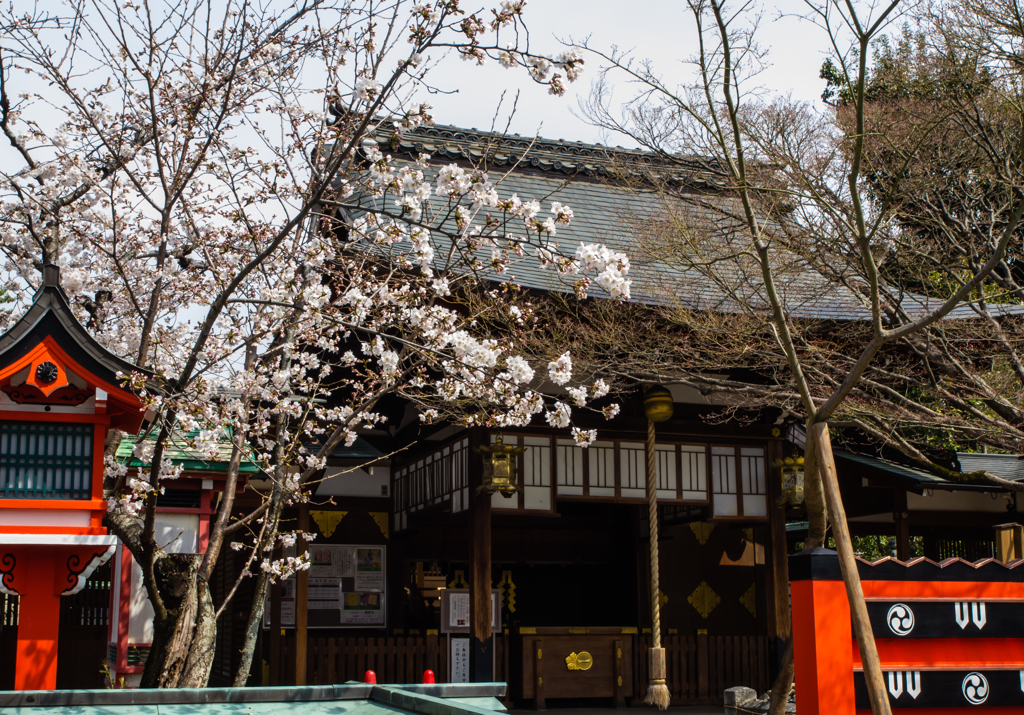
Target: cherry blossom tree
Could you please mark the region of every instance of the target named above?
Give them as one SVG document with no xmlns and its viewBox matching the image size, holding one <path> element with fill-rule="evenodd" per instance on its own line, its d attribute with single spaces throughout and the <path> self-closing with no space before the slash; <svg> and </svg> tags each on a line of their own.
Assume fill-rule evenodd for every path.
<svg viewBox="0 0 1024 715">
<path fill-rule="evenodd" d="M 615 297 L 629 297 L 628 259 L 599 246 L 583 247 L 575 257 L 560 253 L 555 235 L 572 217 L 572 208 L 501 193 L 501 178 L 471 168 L 393 160 L 383 138 L 431 121 L 429 107 L 409 99 L 429 85 L 429 70 L 441 61 L 495 62 L 526 72 L 555 96 L 580 75 L 584 61 L 575 51 L 548 57 L 532 51 L 520 0 L 469 11 L 456 0 L 418 3 L 318 0 L 257 6 L 242 0 L 168 0 L 162 3 L 95 0 L 64 4 L 59 11 L 21 5 L 0 12 L 5 34 L 0 70 L 0 124 L 7 142 L 0 197 L 0 251 L 7 291 L 30 296 L 44 265 L 57 264 L 74 309 L 99 342 L 139 367 L 124 383 L 144 396 L 152 418 L 134 453 L 147 466 L 134 475 L 112 457 L 117 434 L 107 441 L 108 524 L 137 559 L 155 613 L 153 642 L 142 683 L 145 688 L 205 686 L 212 664 L 217 618 L 228 603 L 214 604 L 207 583 L 224 545 L 247 554 L 240 578 L 256 579 L 238 685 L 247 678 L 268 583 L 309 566 L 304 557 L 274 559 L 275 548 L 310 536 L 281 530 L 282 509 L 310 499 L 310 483 L 337 445 L 353 443 L 358 429 L 385 421 L 375 406 L 384 395 L 399 394 L 420 406 L 423 420 L 456 419 L 466 424 L 521 425 L 541 416 L 555 426 L 570 427 L 574 409 L 607 392 L 607 385 L 574 383 L 571 354 L 540 363 L 509 340 L 506 327 L 532 321 L 531 309 L 516 304 L 516 287 L 500 275 L 529 253 L 575 279 L 581 296 L 594 281 Z M 225 439 L 232 445 L 225 489 L 203 554 L 169 554 L 155 539 L 156 508 L 166 484 L 181 473 L 165 455 L 171 438 L 212 457 Z M 258 463 L 272 484 L 256 510 L 242 515 L 232 508 L 242 459 Z M 571 390 L 572 405 L 539 391 L 545 381 Z M 593 431 L 574 431 L 582 445 L 594 440 Z"/>
</svg>

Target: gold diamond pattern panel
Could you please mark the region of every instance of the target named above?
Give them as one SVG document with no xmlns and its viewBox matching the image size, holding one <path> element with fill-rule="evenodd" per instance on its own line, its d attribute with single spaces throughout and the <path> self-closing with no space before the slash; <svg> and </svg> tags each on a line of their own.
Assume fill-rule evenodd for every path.
<svg viewBox="0 0 1024 715">
<path fill-rule="evenodd" d="M 755 583 L 752 583 L 739 599 L 740 602 L 755 618 L 757 614 L 756 607 L 756 587 Z"/>
<path fill-rule="evenodd" d="M 687 600 L 700 614 L 702 618 L 706 619 L 715 608 L 722 600 L 705 581 L 702 581 Z"/>
</svg>

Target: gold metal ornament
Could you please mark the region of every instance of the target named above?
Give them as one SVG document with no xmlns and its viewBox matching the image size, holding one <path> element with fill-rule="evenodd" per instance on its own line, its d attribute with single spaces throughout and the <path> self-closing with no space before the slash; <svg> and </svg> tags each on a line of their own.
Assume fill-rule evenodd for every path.
<svg viewBox="0 0 1024 715">
<path fill-rule="evenodd" d="M 780 498 L 776 501 L 780 504 L 788 504 L 795 507 L 801 505 L 804 500 L 804 483 L 805 479 L 804 470 L 805 457 L 794 455 L 783 459 L 773 461 L 772 466 L 781 470 L 781 484 L 782 488 Z"/>
<path fill-rule="evenodd" d="M 653 386 L 647 390 L 644 396 L 644 407 L 647 418 L 652 422 L 663 422 L 672 418 L 674 411 L 673 399 L 669 390 L 661 386 Z"/>
<path fill-rule="evenodd" d="M 590 669 L 593 665 L 593 657 L 588 651 L 582 651 L 579 653 L 571 652 L 565 659 L 568 670 L 575 671 L 585 671 Z"/>
<path fill-rule="evenodd" d="M 703 522 L 692 522 L 690 526 L 698 542 L 703 545 L 707 542 L 716 524 Z"/>
<path fill-rule="evenodd" d="M 707 583 L 702 581 L 691 595 L 686 599 L 698 612 L 705 620 L 709 615 L 722 600 Z"/>
<path fill-rule="evenodd" d="M 753 582 L 739 599 L 739 602 L 750 612 L 752 616 L 756 617 L 757 613 L 756 604 L 756 586 Z"/>
<path fill-rule="evenodd" d="M 516 481 L 518 456 L 524 453 L 526 448 L 517 446 L 505 445 L 501 435 L 498 435 L 493 445 L 483 445 L 475 449 L 484 455 L 482 484 L 478 489 L 478 493 L 501 493 L 503 497 L 510 498 L 519 490 Z"/>
</svg>

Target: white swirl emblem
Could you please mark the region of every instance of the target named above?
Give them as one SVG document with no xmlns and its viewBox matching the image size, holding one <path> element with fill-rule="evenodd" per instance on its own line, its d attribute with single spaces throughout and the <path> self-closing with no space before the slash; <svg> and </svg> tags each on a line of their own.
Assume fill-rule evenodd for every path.
<svg viewBox="0 0 1024 715">
<path fill-rule="evenodd" d="M 914 615 L 911 609 L 904 604 L 899 603 L 892 606 L 889 610 L 887 616 L 887 622 L 889 627 L 893 633 L 899 636 L 906 636 L 914 629 Z"/>
<path fill-rule="evenodd" d="M 962 685 L 962 691 L 965 698 L 971 705 L 979 705 L 985 702 L 989 693 L 989 685 L 984 675 L 978 672 L 970 672 L 964 679 Z"/>
</svg>

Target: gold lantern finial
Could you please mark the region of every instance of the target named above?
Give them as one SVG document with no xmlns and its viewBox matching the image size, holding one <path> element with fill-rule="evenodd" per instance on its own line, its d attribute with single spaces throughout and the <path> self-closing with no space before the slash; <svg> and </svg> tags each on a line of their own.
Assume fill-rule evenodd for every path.
<svg viewBox="0 0 1024 715">
<path fill-rule="evenodd" d="M 644 396 L 644 407 L 647 418 L 652 422 L 663 422 L 672 418 L 674 410 L 673 399 L 669 390 L 662 386 L 653 386 L 647 390 Z"/>
<path fill-rule="evenodd" d="M 525 447 L 505 445 L 500 434 L 496 438 L 495 443 L 489 446 L 483 445 L 476 449 L 484 455 L 483 466 L 483 481 L 477 493 L 493 493 L 498 492 L 508 499 L 519 490 L 516 484 L 517 462 L 518 456 L 525 452 Z"/>
</svg>

